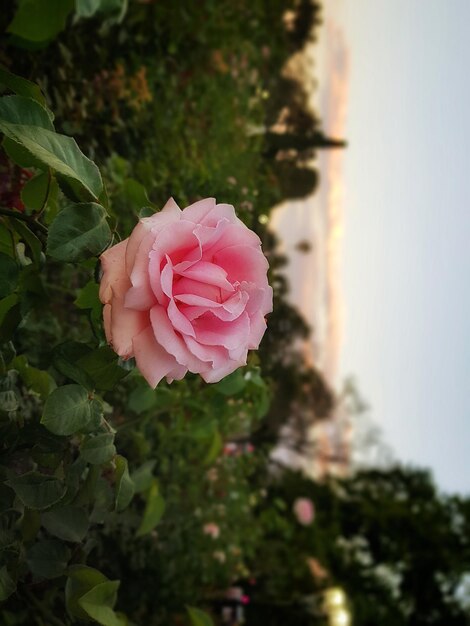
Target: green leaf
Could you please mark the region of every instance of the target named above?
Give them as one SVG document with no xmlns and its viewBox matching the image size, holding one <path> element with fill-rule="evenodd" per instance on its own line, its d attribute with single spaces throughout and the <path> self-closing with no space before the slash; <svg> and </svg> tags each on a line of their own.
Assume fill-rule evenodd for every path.
<svg viewBox="0 0 470 626">
<path fill-rule="evenodd" d="M 119 455 L 115 456 L 116 474 L 116 481 L 115 504 L 116 511 L 122 511 L 129 505 L 134 495 L 135 489 L 134 485 L 129 475 L 127 459 Z"/>
<path fill-rule="evenodd" d="M 220 393 L 227 396 L 231 396 L 236 394 L 243 390 L 246 385 L 246 381 L 243 374 L 241 370 L 237 370 L 231 374 L 227 376 L 222 380 L 214 385 L 213 388 Z"/>
<path fill-rule="evenodd" d="M 0 253 L 0 299 L 12 293 L 17 288 L 19 273 L 19 269 L 15 260 L 5 254 Z"/>
<path fill-rule="evenodd" d="M 123 199 L 128 207 L 133 210 L 138 211 L 144 207 L 152 207 L 154 212 L 155 207 L 149 199 L 145 187 L 135 179 L 131 178 L 126 178 L 123 184 L 122 189 Z"/>
<path fill-rule="evenodd" d="M 18 294 L 12 294 L 0 300 L 0 344 L 9 341 L 14 331 L 15 331 L 21 320 L 21 314 Z"/>
<path fill-rule="evenodd" d="M 88 18 L 92 17 L 101 8 L 102 0 L 76 0 L 76 13 L 79 17 Z"/>
<path fill-rule="evenodd" d="M 66 505 L 42 514 L 42 524 L 49 533 L 63 540 L 77 543 L 82 541 L 87 534 L 89 525 L 87 513 L 81 508 L 69 505 Z"/>
<path fill-rule="evenodd" d="M 68 206 L 60 212 L 50 226 L 47 249 L 48 255 L 63 261 L 76 262 L 101 253 L 111 242 L 112 236 L 107 220 L 106 210 L 100 205 L 93 203 L 85 203 Z"/>
<path fill-rule="evenodd" d="M 101 465 L 111 460 L 116 453 L 116 449 L 114 445 L 114 435 L 110 433 L 105 433 L 94 436 L 87 437 L 81 446 L 80 451 L 81 455 L 88 463 Z"/>
<path fill-rule="evenodd" d="M 53 355 L 53 364 L 55 368 L 65 376 L 90 390 L 94 389 L 94 384 L 89 375 L 81 368 L 76 364 L 79 358 L 80 358 L 92 350 L 85 344 L 72 341 L 68 341 L 58 345 L 54 350 Z"/>
<path fill-rule="evenodd" d="M 139 386 L 132 390 L 129 396 L 128 403 L 129 409 L 138 415 L 142 414 L 142 413 L 155 407 L 157 403 L 157 396 L 154 390 L 146 386 L 145 388 Z"/>
<path fill-rule="evenodd" d="M 24 543 L 29 543 L 35 540 L 39 531 L 41 525 L 41 521 L 39 512 L 35 510 L 30 509 L 26 507 L 24 510 L 23 518 L 21 524 L 21 532 L 22 538 Z"/>
<path fill-rule="evenodd" d="M 192 626 L 213 626 L 213 622 L 211 618 L 208 614 L 201 610 L 195 607 L 187 606 L 186 608 L 191 621 Z"/>
<path fill-rule="evenodd" d="M 73 138 L 55 133 L 46 110 L 33 100 L 19 96 L 6 96 L 0 99 L 0 129 L 9 139 L 23 147 L 33 158 L 29 165 L 39 165 L 44 168 L 52 168 L 66 185 L 65 193 L 72 193 L 74 200 L 77 195 L 81 200 L 97 200 L 103 189 L 101 175 L 96 165 L 81 152 Z M 18 160 L 24 163 L 26 159 L 24 153 L 20 151 Z"/>
<path fill-rule="evenodd" d="M 35 42 L 46 42 L 54 37 L 65 28 L 66 20 L 73 7 L 73 0 L 48 0 L 45 2 L 42 0 L 22 0 L 12 21 L 8 27 L 7 31 L 23 39 Z"/>
<path fill-rule="evenodd" d="M 165 502 L 159 491 L 157 480 L 154 480 L 148 492 L 146 505 L 143 517 L 135 536 L 139 537 L 149 533 L 156 527 L 163 515 L 165 510 Z"/>
<path fill-rule="evenodd" d="M 16 584 L 13 580 L 8 572 L 7 567 L 3 566 L 0 570 L 0 602 L 4 601 L 11 595 L 15 592 L 16 588 Z"/>
<path fill-rule="evenodd" d="M 54 540 L 45 539 L 37 542 L 28 550 L 26 559 L 32 573 L 38 576 L 49 579 L 55 578 L 64 574 L 71 555 L 69 548 L 61 542 Z"/>
<path fill-rule="evenodd" d="M 115 352 L 108 346 L 104 346 L 86 354 L 77 361 L 77 365 L 85 371 L 94 383 L 94 388 L 107 391 L 113 390 L 116 384 L 130 373 L 118 365 L 119 359 Z"/>
<path fill-rule="evenodd" d="M 101 305 L 99 298 L 99 286 L 95 281 L 90 281 L 81 289 L 74 303 L 78 308 L 83 309 L 92 309 L 96 307 L 97 303 Z"/>
<path fill-rule="evenodd" d="M 135 493 L 141 493 L 148 490 L 151 486 L 154 480 L 153 471 L 156 464 L 156 460 L 149 460 L 145 462 L 131 474 L 131 478 L 134 484 L 135 488 Z"/>
<path fill-rule="evenodd" d="M 39 128 L 54 132 L 54 126 L 50 117 L 46 109 L 37 102 L 28 97 L 24 97 L 19 95 L 9 95 L 0 98 L 0 121 L 14 125 L 22 125 Z"/>
<path fill-rule="evenodd" d="M 10 222 L 14 229 L 20 236 L 22 240 L 28 247 L 31 252 L 31 257 L 36 266 L 41 266 L 45 258 L 42 252 L 42 245 L 40 241 L 32 231 L 28 227 L 25 223 L 17 219 L 11 218 Z"/>
<path fill-rule="evenodd" d="M 21 198 L 26 208 L 32 210 L 39 211 L 42 209 L 46 202 L 48 195 L 50 183 L 50 176 L 49 172 L 42 172 L 31 179 L 26 183 L 21 192 Z"/>
<path fill-rule="evenodd" d="M 46 401 L 41 422 L 49 431 L 57 435 L 70 435 L 79 431 L 87 427 L 93 416 L 91 408 L 91 401 L 86 390 L 79 385 L 71 384 L 57 388 L 49 395 Z"/>
<path fill-rule="evenodd" d="M 117 615 L 113 609 L 117 599 L 117 591 L 120 585 L 120 581 L 109 581 L 98 584 L 86 593 L 78 600 L 78 604 L 88 616 L 103 626 L 125 626 L 125 620 Z"/>
<path fill-rule="evenodd" d="M 46 108 L 46 100 L 39 86 L 32 82 L 14 74 L 2 67 L 0 67 L 0 83 L 18 95 L 32 99 L 38 102 L 42 106 Z M 52 121 L 54 116 L 51 117 L 52 113 L 48 111 Z"/>
<path fill-rule="evenodd" d="M 45 371 L 36 368 L 29 365 L 25 356 L 21 355 L 16 357 L 11 361 L 10 366 L 18 372 L 25 385 L 35 392 L 44 400 L 56 387 L 54 379 Z"/>
<path fill-rule="evenodd" d="M 68 568 L 67 572 L 68 578 L 66 584 L 65 591 L 66 607 L 68 612 L 72 617 L 76 617 L 83 620 L 88 620 L 88 615 L 78 604 L 79 599 L 94 587 L 109 580 L 102 573 L 95 569 L 84 565 L 73 565 Z"/>
<path fill-rule="evenodd" d="M 19 476 L 12 477 L 4 483 L 13 489 L 18 497 L 24 505 L 32 509 L 39 510 L 46 509 L 61 500 L 65 493 L 65 487 L 63 483 L 56 478 L 33 471 Z"/>
<path fill-rule="evenodd" d="M 215 429 L 212 438 L 210 446 L 206 456 L 204 460 L 204 464 L 208 465 L 212 464 L 219 455 L 222 449 L 223 445 L 222 438 L 218 429 Z"/>
<path fill-rule="evenodd" d="M 30 168 L 35 167 L 42 170 L 42 164 L 39 160 L 32 156 L 33 155 L 17 142 L 12 140 L 5 136 L 2 143 L 3 148 L 11 161 L 22 168 Z"/>
</svg>

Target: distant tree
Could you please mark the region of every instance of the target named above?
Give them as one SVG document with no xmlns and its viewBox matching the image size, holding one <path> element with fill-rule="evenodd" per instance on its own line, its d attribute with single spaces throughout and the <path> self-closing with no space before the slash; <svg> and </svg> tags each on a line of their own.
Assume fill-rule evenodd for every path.
<svg viewBox="0 0 470 626">
<path fill-rule="evenodd" d="M 297 624 L 294 618 L 302 602 L 310 597 L 320 598 L 322 591 L 336 585 L 345 590 L 355 626 L 468 626 L 470 617 L 468 605 L 460 601 L 458 592 L 470 570 L 470 498 L 441 495 L 427 470 L 397 466 L 387 470 L 367 470 L 345 479 L 316 483 L 297 472 L 287 470 L 280 474 L 267 495 L 274 507 L 281 500 L 286 501 L 285 524 L 271 519 L 272 532 L 263 548 L 264 568 L 254 599 L 257 619 L 264 612 L 276 616 L 275 605 L 290 607 L 291 621 L 284 614 L 284 620 L 273 617 L 270 625 Z M 315 507 L 315 522 L 304 533 L 295 535 L 295 542 L 283 547 L 282 539 L 289 536 L 290 505 L 299 497 L 311 497 Z M 313 557 L 328 574 L 317 578 L 305 566 L 307 557 Z M 311 618 L 308 622 L 304 610 L 303 623 L 316 624 L 324 623 Z M 248 624 L 258 623 L 249 619 Z"/>
<path fill-rule="evenodd" d="M 289 31 L 289 38 L 295 49 L 300 49 L 310 40 L 316 40 L 316 30 L 322 24 L 321 13 L 322 9 L 320 4 L 312 0 L 300 0 L 297 4 L 295 16 L 292 22 L 292 25 Z"/>
<path fill-rule="evenodd" d="M 323 558 L 334 582 L 344 587 L 352 606 L 355 626 L 405 626 L 468 626 L 470 615 L 457 599 L 457 590 L 470 570 L 470 499 L 456 496 L 444 496 L 438 492 L 428 471 L 397 466 L 387 470 L 367 470 L 347 479 L 314 486 L 310 491 L 318 512 L 317 527 L 320 534 L 325 533 L 325 537 L 316 537 L 324 546 Z M 335 541 L 331 541 L 331 528 L 336 528 L 337 536 Z"/>
<path fill-rule="evenodd" d="M 281 133 L 271 132 L 266 133 L 266 144 L 267 142 L 266 155 L 274 158 L 279 151 L 295 150 L 297 154 L 305 156 L 305 151 L 315 151 L 319 149 L 332 148 L 344 148 L 348 145 L 345 140 L 327 137 L 324 133 L 318 130 L 311 129 L 309 132 L 303 133 L 285 132 Z"/>
<path fill-rule="evenodd" d="M 299 166 L 294 162 L 285 161 L 275 162 L 273 168 L 279 183 L 283 197 L 291 199 L 299 199 L 304 198 L 315 192 L 318 186 L 319 180 L 318 172 L 310 167 L 305 167 Z"/>
</svg>

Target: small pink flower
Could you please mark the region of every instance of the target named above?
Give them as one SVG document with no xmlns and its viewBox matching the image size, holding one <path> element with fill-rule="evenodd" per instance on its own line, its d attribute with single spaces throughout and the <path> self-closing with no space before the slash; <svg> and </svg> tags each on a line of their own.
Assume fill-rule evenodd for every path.
<svg viewBox="0 0 470 626">
<path fill-rule="evenodd" d="M 311 500 L 307 498 L 297 498 L 293 505 L 293 511 L 299 523 L 306 526 L 310 525 L 314 519 L 314 506 Z"/>
<path fill-rule="evenodd" d="M 206 382 L 217 382 L 246 363 L 248 349 L 257 349 L 266 329 L 265 317 L 272 309 L 272 290 L 267 281 L 268 263 L 261 250 L 260 238 L 237 218 L 233 206 L 226 204 L 216 204 L 214 197 L 199 201 L 181 210 L 172 198 L 161 211 L 139 221 L 129 238 L 108 249 L 101 256 L 103 274 L 100 287 L 100 298 L 104 305 L 103 315 L 106 339 L 123 359 L 134 357 L 143 376 L 153 388 L 165 377 L 168 382 L 181 379 L 189 371 L 200 374 Z"/>
<path fill-rule="evenodd" d="M 207 535 L 212 537 L 214 540 L 218 538 L 220 534 L 220 529 L 218 525 L 214 523 L 210 522 L 210 523 L 205 524 L 203 528 L 203 533 Z"/>
</svg>

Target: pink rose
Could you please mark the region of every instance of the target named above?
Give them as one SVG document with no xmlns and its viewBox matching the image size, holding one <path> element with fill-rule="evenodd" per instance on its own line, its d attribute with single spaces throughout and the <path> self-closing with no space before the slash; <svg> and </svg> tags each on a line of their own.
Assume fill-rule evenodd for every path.
<svg viewBox="0 0 470 626">
<path fill-rule="evenodd" d="M 169 200 L 161 212 L 140 220 L 129 238 L 108 249 L 101 257 L 103 274 L 100 287 L 100 298 L 104 305 L 104 326 L 107 339 L 117 353 L 125 359 L 134 357 L 141 373 L 153 388 L 164 376 L 169 382 L 183 378 L 187 371 L 200 374 L 206 382 L 216 382 L 246 363 L 247 351 L 258 347 L 266 328 L 265 315 L 272 311 L 272 290 L 267 281 L 268 264 L 261 250 L 259 238 L 236 217 L 233 205 L 217 204 L 214 198 L 197 201 L 182 211 L 173 199 Z"/>
<path fill-rule="evenodd" d="M 208 535 L 214 540 L 218 538 L 220 534 L 220 529 L 218 525 L 214 523 L 210 522 L 211 523 L 208 523 L 203 526 L 203 530 L 204 534 Z"/>
<path fill-rule="evenodd" d="M 298 522 L 303 525 L 309 525 L 313 522 L 314 516 L 314 508 L 313 504 L 311 500 L 307 498 L 297 498 L 293 505 L 293 511 L 296 517 Z"/>
</svg>

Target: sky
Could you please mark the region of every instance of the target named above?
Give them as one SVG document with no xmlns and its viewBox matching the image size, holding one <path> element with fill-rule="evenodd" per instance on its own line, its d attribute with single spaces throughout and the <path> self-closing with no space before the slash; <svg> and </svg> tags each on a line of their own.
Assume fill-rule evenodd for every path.
<svg viewBox="0 0 470 626">
<path fill-rule="evenodd" d="M 344 158 L 344 233 L 342 245 L 341 281 L 345 311 L 340 363 L 340 375 L 354 374 L 361 390 L 371 406 L 371 417 L 383 430 L 384 438 L 400 460 L 432 468 L 440 489 L 470 494 L 470 116 L 469 112 L 470 94 L 470 2 L 463 0 L 327 0 L 333 17 L 343 26 L 350 56 L 346 135 L 349 145 Z"/>
<path fill-rule="evenodd" d="M 289 203 L 274 213 L 273 225 L 282 236 L 284 250 L 290 258 L 289 275 L 292 286 L 292 299 L 312 325 L 313 362 L 338 389 L 345 378 L 353 374 L 361 393 L 371 407 L 370 415 L 398 460 L 432 470 L 441 491 L 470 494 L 470 140 L 470 1 L 462 0 L 325 0 L 319 44 L 313 51 L 312 73 L 318 84 L 313 100 L 327 133 L 348 139 L 347 150 L 320 153 L 321 186 L 311 199 Z M 301 255 L 296 248 L 298 241 L 308 238 L 313 245 L 309 255 Z"/>
</svg>

